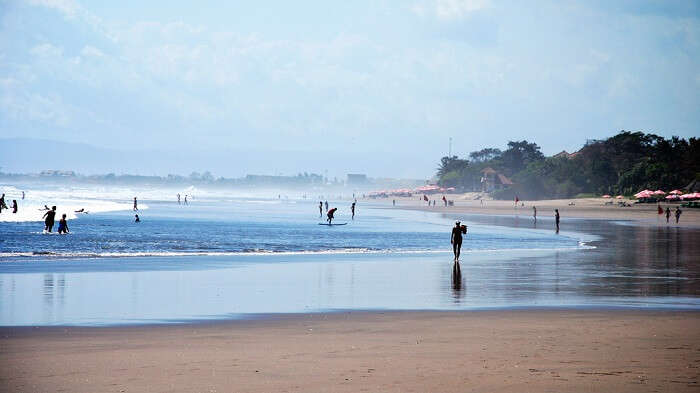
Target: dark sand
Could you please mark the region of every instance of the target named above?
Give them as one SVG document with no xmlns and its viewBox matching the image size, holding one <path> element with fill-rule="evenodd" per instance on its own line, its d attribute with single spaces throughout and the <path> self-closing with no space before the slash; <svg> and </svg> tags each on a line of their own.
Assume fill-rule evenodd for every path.
<svg viewBox="0 0 700 393">
<path fill-rule="evenodd" d="M 299 315 L 261 321 L 234 321 L 194 325 L 103 328 L 0 328 L 0 363 L 2 392 L 296 392 L 462 392 L 477 391 L 500 392 L 697 392 L 700 388 L 700 313 L 695 312 L 530 310 L 513 311 L 354 313 Z"/>
</svg>

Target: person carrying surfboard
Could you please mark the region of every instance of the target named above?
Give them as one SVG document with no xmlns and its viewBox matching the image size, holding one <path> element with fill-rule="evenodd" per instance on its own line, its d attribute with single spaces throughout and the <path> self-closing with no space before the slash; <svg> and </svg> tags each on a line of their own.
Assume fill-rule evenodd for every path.
<svg viewBox="0 0 700 393">
<path fill-rule="evenodd" d="M 334 217 L 334 214 L 337 209 L 338 208 L 333 208 L 329 210 L 328 209 L 327 216 L 327 220 L 330 226 L 331 223 L 332 225 L 332 221 Z"/>
<path fill-rule="evenodd" d="M 462 234 L 466 234 L 466 226 L 461 225 L 461 224 L 458 220 L 455 224 L 455 227 L 453 227 L 451 235 L 451 243 L 453 247 L 454 259 L 455 262 L 458 262 L 460 257 L 462 242 Z"/>
</svg>

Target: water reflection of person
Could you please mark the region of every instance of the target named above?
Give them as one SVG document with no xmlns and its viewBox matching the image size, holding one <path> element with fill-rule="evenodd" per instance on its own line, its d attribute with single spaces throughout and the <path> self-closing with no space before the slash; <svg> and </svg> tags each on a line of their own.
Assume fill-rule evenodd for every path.
<svg viewBox="0 0 700 393">
<path fill-rule="evenodd" d="M 458 298 L 463 297 L 464 294 L 460 263 L 456 260 L 453 265 L 452 274 L 452 285 L 453 297 Z"/>
</svg>

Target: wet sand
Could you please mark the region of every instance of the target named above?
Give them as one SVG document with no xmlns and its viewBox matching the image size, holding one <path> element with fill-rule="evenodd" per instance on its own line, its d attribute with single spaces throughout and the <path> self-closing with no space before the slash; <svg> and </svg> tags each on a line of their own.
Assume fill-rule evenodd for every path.
<svg viewBox="0 0 700 393">
<path fill-rule="evenodd" d="M 376 392 L 464 392 L 468 391 L 511 392 L 585 392 L 596 391 L 639 392 L 698 391 L 700 375 L 700 312 L 528 310 L 518 311 L 354 313 L 302 315 L 255 321 L 234 321 L 192 325 L 103 328 L 0 328 L 0 390 L 19 392 L 283 392 Z"/>
<path fill-rule="evenodd" d="M 433 195 L 429 197 L 437 201 L 436 206 L 427 207 L 426 202 L 419 201 L 417 197 L 378 199 L 374 201 L 384 204 L 391 204 L 393 199 L 397 200 L 397 207 L 409 209 L 418 209 L 427 211 L 471 214 L 520 216 L 526 218 L 533 218 L 533 206 L 537 207 L 538 219 L 553 219 L 554 209 L 559 209 L 562 220 L 569 218 L 577 218 L 634 221 L 636 225 L 695 227 L 700 227 L 700 209 L 681 207 L 682 213 L 679 224 L 675 223 L 673 212 L 680 203 L 661 203 L 662 208 L 670 207 L 672 214 L 668 225 L 664 216 L 657 215 L 657 204 L 638 204 L 627 207 L 621 207 L 617 205 L 618 200 L 595 198 L 528 201 L 519 201 L 516 208 L 514 201 L 486 200 L 482 204 L 480 200 L 473 200 L 478 194 L 471 193 L 467 194 L 456 194 L 446 195 L 447 200 L 454 200 L 454 206 L 443 207 L 441 199 L 443 195 Z M 604 204 L 613 200 L 612 206 Z M 634 201 L 624 200 L 631 205 Z"/>
</svg>

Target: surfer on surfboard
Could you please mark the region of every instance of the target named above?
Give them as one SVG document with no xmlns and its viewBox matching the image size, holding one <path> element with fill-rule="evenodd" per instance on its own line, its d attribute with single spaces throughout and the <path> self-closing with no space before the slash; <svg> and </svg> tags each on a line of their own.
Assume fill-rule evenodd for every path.
<svg viewBox="0 0 700 393">
<path fill-rule="evenodd" d="M 332 219 L 333 221 L 335 210 L 336 212 L 337 208 L 333 208 L 329 210 L 328 209 L 327 216 L 327 221 L 329 225 L 332 224 Z"/>
</svg>

